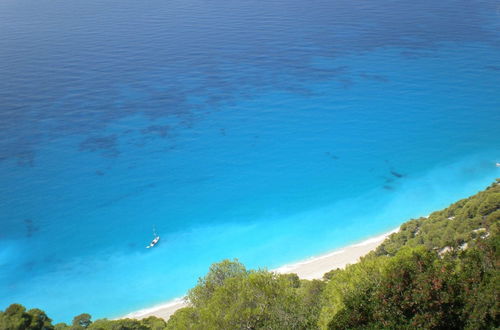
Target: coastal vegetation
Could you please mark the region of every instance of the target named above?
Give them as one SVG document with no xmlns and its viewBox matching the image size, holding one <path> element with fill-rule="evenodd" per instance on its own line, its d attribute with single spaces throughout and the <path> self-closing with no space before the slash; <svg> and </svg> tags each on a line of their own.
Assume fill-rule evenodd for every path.
<svg viewBox="0 0 500 330">
<path fill-rule="evenodd" d="M 102 330 L 123 329 L 310 329 L 409 329 L 417 328 L 432 329 L 495 329 L 500 327 L 498 294 L 500 284 L 499 261 L 500 180 L 496 181 L 484 191 L 455 203 L 441 211 L 434 212 L 428 217 L 408 221 L 402 225 L 399 232 L 393 234 L 378 247 L 355 264 L 326 273 L 322 280 L 300 280 L 296 274 L 279 274 L 265 270 L 248 270 L 237 260 L 226 260 L 212 265 L 207 273 L 187 295 L 188 306 L 175 312 L 167 322 L 154 316 L 139 321 L 130 319 L 92 321 L 89 314 L 81 314 L 75 317 L 71 325 L 55 324 L 41 309 L 27 309 L 19 304 L 13 304 L 0 314 L 0 329 L 98 329 Z"/>
</svg>

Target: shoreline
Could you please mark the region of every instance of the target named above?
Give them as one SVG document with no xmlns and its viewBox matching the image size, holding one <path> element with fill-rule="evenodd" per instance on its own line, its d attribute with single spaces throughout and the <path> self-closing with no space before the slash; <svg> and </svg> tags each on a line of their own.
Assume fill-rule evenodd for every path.
<svg viewBox="0 0 500 330">
<path fill-rule="evenodd" d="M 175 311 L 179 309 L 187 306 L 186 302 L 184 301 L 184 297 L 178 297 L 163 303 L 147 308 L 132 312 L 120 317 L 116 318 L 117 319 L 131 318 L 134 319 L 141 319 L 146 318 L 150 316 L 154 316 L 162 318 L 166 321 Z"/>
<path fill-rule="evenodd" d="M 271 270 L 271 271 L 283 274 L 290 273 L 295 273 L 302 279 L 310 280 L 315 279 L 322 279 L 323 275 L 327 272 L 334 269 L 346 267 L 349 264 L 357 263 L 363 255 L 364 256 L 376 248 L 390 235 L 399 231 L 399 227 L 383 234 L 366 239 L 360 242 L 336 249 L 326 253 L 311 257 L 307 259 L 288 264 Z"/>
<path fill-rule="evenodd" d="M 386 233 L 366 239 L 366 240 L 333 250 L 329 252 L 315 256 L 279 267 L 269 271 L 282 274 L 291 273 L 296 273 L 302 279 L 312 280 L 313 279 L 321 279 L 326 272 L 338 268 L 343 268 L 350 264 L 358 262 L 360 258 L 376 248 L 390 235 L 399 231 L 399 227 Z M 118 319 L 127 318 L 142 319 L 150 316 L 154 316 L 162 318 L 166 320 L 177 310 L 187 306 L 183 296 L 151 307 L 132 312 L 118 318 Z"/>
</svg>

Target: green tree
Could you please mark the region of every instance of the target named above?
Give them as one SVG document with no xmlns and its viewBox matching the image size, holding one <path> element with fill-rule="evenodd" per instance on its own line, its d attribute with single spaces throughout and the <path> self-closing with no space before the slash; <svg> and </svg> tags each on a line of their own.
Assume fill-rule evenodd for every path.
<svg viewBox="0 0 500 330">
<path fill-rule="evenodd" d="M 19 304 L 14 303 L 9 306 L 5 311 L 0 313 L 0 330 L 23 330 L 28 328 L 31 322 L 31 315 L 28 314 L 25 307 Z"/>
<path fill-rule="evenodd" d="M 190 303 L 196 306 L 202 306 L 209 300 L 216 289 L 222 286 L 227 279 L 237 277 L 241 277 L 247 275 L 247 271 L 244 265 L 242 264 L 236 259 L 232 261 L 226 259 L 218 263 L 212 264 L 206 276 L 198 280 L 198 284 L 188 292 L 187 297 Z"/>
<path fill-rule="evenodd" d="M 466 250 L 463 254 L 459 266 L 459 271 L 462 287 L 462 292 L 464 299 L 464 307 L 462 313 L 462 319 L 465 320 L 465 328 L 470 329 L 488 329 L 497 328 L 500 324 L 500 320 L 498 311 L 500 310 L 500 274 L 497 268 L 500 263 L 499 253 L 500 241 L 500 237 L 495 236 L 487 240 L 481 240 L 474 248 Z"/>
<path fill-rule="evenodd" d="M 112 320 L 98 320 L 91 324 L 87 329 L 92 330 L 150 330 L 151 328 L 144 324 L 139 320 L 134 319 L 130 319 L 126 319 Z"/>
<path fill-rule="evenodd" d="M 82 328 L 84 329 L 89 327 L 92 323 L 91 319 L 91 315 L 87 313 L 83 313 L 74 317 L 72 322 L 73 328 L 78 329 Z"/>
<path fill-rule="evenodd" d="M 264 271 L 255 271 L 244 277 L 235 277 L 227 280 L 225 285 L 216 290 L 210 302 L 201 312 L 200 319 L 202 324 L 213 329 L 235 329 L 240 328 L 253 329 L 260 328 L 283 329 L 301 329 L 305 320 L 300 311 L 300 302 L 290 282 L 289 278 Z"/>
<path fill-rule="evenodd" d="M 343 270 L 337 270 L 324 274 L 328 279 L 323 295 L 323 302 L 318 321 L 320 328 L 324 329 L 328 328 L 331 321 L 337 314 L 348 308 L 345 304 L 351 300 L 347 298 L 352 297 L 364 296 L 370 287 L 379 285 L 383 270 L 390 258 L 383 256 L 377 258 L 373 257 L 363 258 L 362 261 L 356 264 L 350 265 Z"/>
<path fill-rule="evenodd" d="M 299 329 L 314 328 L 316 317 L 310 317 L 319 311 L 318 303 L 313 302 L 313 296 L 320 293 L 323 285 L 314 282 L 303 284 L 295 274 L 280 275 L 263 270 L 253 271 L 247 271 L 244 266 L 237 261 L 225 261 L 212 265 L 207 275 L 198 281 L 198 285 L 189 292 L 188 300 L 192 305 L 177 311 L 167 322 L 167 329 L 256 329 L 260 328 L 283 329 Z"/>
<path fill-rule="evenodd" d="M 463 307 L 462 287 L 456 272 L 456 261 L 449 256 L 444 259 L 438 258 L 436 253 L 427 250 L 423 246 L 416 248 L 404 248 L 386 263 L 380 275 L 378 283 L 363 281 L 359 287 L 349 289 L 342 297 L 343 308 L 331 319 L 328 325 L 329 329 L 360 328 L 412 328 L 443 329 L 447 328 L 460 329 L 464 326 L 461 314 Z"/>
<path fill-rule="evenodd" d="M 166 327 L 166 329 L 171 330 L 196 329 L 200 329 L 199 324 L 200 324 L 199 317 L 199 313 L 197 309 L 193 307 L 185 307 L 176 311 L 168 320 Z"/>
<path fill-rule="evenodd" d="M 301 314 L 304 315 L 305 328 L 309 329 L 313 329 L 317 328 L 317 322 L 324 302 L 322 298 L 324 290 L 326 286 L 326 282 L 319 280 L 314 280 L 310 281 L 302 280 L 300 287 L 296 290 L 299 297 L 301 310 L 302 308 Z"/>
<path fill-rule="evenodd" d="M 52 320 L 47 316 L 45 312 L 39 309 L 35 308 L 34 309 L 30 309 L 27 313 L 31 316 L 31 321 L 29 327 L 29 329 L 52 330 L 54 327 L 52 324 Z"/>
<path fill-rule="evenodd" d="M 154 316 L 150 316 L 141 320 L 141 324 L 142 324 L 148 327 L 149 329 L 154 330 L 162 330 L 166 328 L 166 324 L 165 320 L 162 319 Z"/>
<path fill-rule="evenodd" d="M 45 314 L 45 312 L 39 309 L 32 309 L 26 312 L 26 308 L 19 304 L 11 304 L 4 312 L 0 312 L 0 330 L 53 330 L 52 320 Z"/>
</svg>

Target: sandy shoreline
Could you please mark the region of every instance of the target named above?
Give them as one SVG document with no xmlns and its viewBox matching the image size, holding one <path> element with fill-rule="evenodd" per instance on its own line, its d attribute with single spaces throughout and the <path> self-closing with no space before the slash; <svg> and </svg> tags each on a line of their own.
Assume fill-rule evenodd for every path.
<svg viewBox="0 0 500 330">
<path fill-rule="evenodd" d="M 373 237 L 359 243 L 351 245 L 317 256 L 312 257 L 308 259 L 287 265 L 271 270 L 278 273 L 295 273 L 302 279 L 321 279 L 325 273 L 333 269 L 340 268 L 344 268 L 346 265 L 358 262 L 360 258 L 376 248 L 391 234 L 396 232 L 400 229 L 398 228 L 381 235 Z"/>
<path fill-rule="evenodd" d="M 373 237 L 359 243 L 351 245 L 317 256 L 271 270 L 278 273 L 296 273 L 301 279 L 321 279 L 324 273 L 337 268 L 343 268 L 348 264 L 356 263 L 360 258 L 377 247 L 391 234 L 396 232 L 400 229 L 398 228 L 378 236 Z M 133 318 L 140 319 L 151 316 L 155 316 L 167 319 L 178 309 L 187 306 L 182 297 L 171 300 L 171 301 L 124 315 L 122 318 Z"/>
<path fill-rule="evenodd" d="M 186 304 L 183 297 L 179 297 L 169 301 L 162 304 L 156 305 L 152 307 L 144 309 L 127 314 L 119 318 L 128 318 L 141 319 L 146 318 L 150 316 L 154 316 L 162 318 L 166 320 L 177 310 L 186 306 Z"/>
</svg>

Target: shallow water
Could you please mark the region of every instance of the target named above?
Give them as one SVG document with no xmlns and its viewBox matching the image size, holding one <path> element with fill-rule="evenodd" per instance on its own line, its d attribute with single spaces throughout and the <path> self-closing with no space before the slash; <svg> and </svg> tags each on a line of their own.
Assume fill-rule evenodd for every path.
<svg viewBox="0 0 500 330">
<path fill-rule="evenodd" d="M 147 1 L 4 1 L 0 5 L 0 309 L 14 302 L 44 309 L 55 321 L 68 321 L 75 315 L 86 311 L 97 317 L 113 317 L 182 295 L 216 260 L 237 257 L 250 267 L 274 267 L 339 247 L 394 228 L 406 219 L 427 214 L 487 187 L 500 172 L 494 165 L 500 158 L 498 127 L 500 119 L 500 28 L 500 11 L 495 1 L 380 1 L 376 2 L 328 1 Z M 152 251 L 144 248 L 151 239 L 154 225 L 163 239 Z"/>
</svg>

